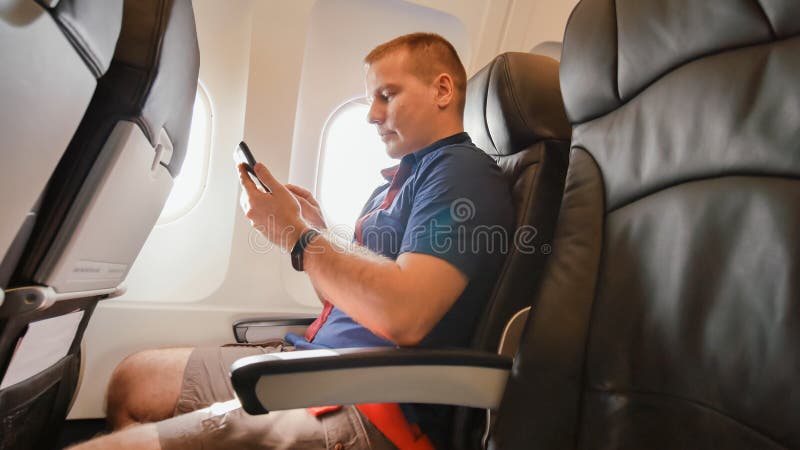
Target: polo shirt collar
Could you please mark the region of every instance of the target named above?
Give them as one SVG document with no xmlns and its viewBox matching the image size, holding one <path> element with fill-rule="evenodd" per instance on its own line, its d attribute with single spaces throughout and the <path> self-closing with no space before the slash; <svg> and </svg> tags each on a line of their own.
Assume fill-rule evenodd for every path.
<svg viewBox="0 0 800 450">
<path fill-rule="evenodd" d="M 405 163 L 406 164 L 414 165 L 420 161 L 424 156 L 444 146 L 465 142 L 469 142 L 470 138 L 467 132 L 461 132 L 439 140 L 417 151 L 404 156 L 401 160 L 401 164 Z M 387 181 L 391 181 L 395 174 L 396 174 L 400 164 L 387 168 L 381 170 L 381 174 Z"/>
</svg>

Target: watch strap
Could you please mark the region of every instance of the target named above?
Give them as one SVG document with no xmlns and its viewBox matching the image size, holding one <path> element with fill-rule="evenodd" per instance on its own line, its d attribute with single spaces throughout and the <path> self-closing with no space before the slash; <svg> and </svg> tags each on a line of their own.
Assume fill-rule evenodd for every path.
<svg viewBox="0 0 800 450">
<path fill-rule="evenodd" d="M 303 232 L 291 250 L 291 262 L 294 269 L 298 271 L 303 271 L 303 258 L 305 250 L 310 243 L 316 236 L 320 235 L 320 232 L 312 228 Z"/>
</svg>

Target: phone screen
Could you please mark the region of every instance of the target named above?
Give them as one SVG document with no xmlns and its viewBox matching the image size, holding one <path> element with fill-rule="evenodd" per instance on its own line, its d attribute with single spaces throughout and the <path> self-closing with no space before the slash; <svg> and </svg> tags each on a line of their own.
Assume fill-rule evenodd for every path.
<svg viewBox="0 0 800 450">
<path fill-rule="evenodd" d="M 255 173 L 254 168 L 256 163 L 255 159 L 246 143 L 243 140 L 237 147 L 234 153 L 234 159 L 238 165 L 244 163 L 249 176 L 254 183 L 266 192 L 271 192 L 269 188 L 262 183 Z"/>
</svg>

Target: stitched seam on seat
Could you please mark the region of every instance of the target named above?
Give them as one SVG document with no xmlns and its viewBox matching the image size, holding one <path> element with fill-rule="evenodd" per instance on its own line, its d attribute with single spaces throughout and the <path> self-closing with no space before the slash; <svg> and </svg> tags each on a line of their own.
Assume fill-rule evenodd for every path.
<svg viewBox="0 0 800 450">
<path fill-rule="evenodd" d="M 580 6 L 578 3 L 571 11 L 567 20 L 565 29 L 562 40 L 561 56 L 561 60 L 559 62 L 559 88 L 562 94 L 562 100 L 564 103 L 565 114 L 569 123 L 570 123 L 570 129 L 573 123 L 571 119 L 570 114 L 568 110 L 567 103 L 563 96 L 564 89 L 563 88 L 564 82 L 560 75 L 561 75 L 561 62 L 563 59 L 565 49 L 569 48 L 568 42 L 572 42 L 569 38 L 569 33 L 566 33 L 566 29 L 568 28 Z M 573 130 L 571 129 L 571 133 Z"/>
<path fill-rule="evenodd" d="M 617 4 L 616 0 L 612 0 L 612 4 L 614 11 L 614 15 L 615 23 L 614 21 L 615 31 L 615 48 L 616 52 L 615 71 L 615 94 L 619 102 L 622 102 L 622 98 L 620 92 L 620 83 L 619 76 L 620 72 L 619 68 L 620 60 L 620 52 L 619 21 Z"/>
<path fill-rule="evenodd" d="M 595 387 L 589 386 L 585 390 L 595 392 L 615 395 L 626 394 L 631 394 L 641 396 L 657 396 L 685 402 L 706 410 L 711 411 L 738 424 L 744 428 L 749 430 L 763 437 L 779 447 L 785 447 L 784 445 L 771 436 L 745 423 L 741 420 L 710 405 L 700 401 L 669 393 L 653 391 L 649 391 L 633 389 L 614 389 L 606 390 Z"/>
<path fill-rule="evenodd" d="M 779 43 L 797 38 L 800 38 L 800 32 L 786 37 L 747 44 L 721 49 L 716 49 L 710 52 L 701 54 L 687 60 L 680 64 L 670 68 L 646 84 L 640 89 L 634 93 L 626 100 L 620 100 L 621 103 L 617 105 L 612 109 L 588 118 L 580 122 L 572 123 L 573 128 L 593 121 L 604 117 L 615 112 L 634 100 L 643 92 L 669 74 L 696 61 L 710 57 L 736 51 L 767 45 Z"/>
<path fill-rule="evenodd" d="M 510 58 L 503 58 L 506 60 L 506 64 L 504 72 L 504 79 L 506 84 L 514 106 L 519 117 L 524 126 L 531 130 L 532 128 L 526 119 L 518 100 L 511 77 L 511 67 L 510 69 L 511 62 Z"/>
<path fill-rule="evenodd" d="M 87 65 L 95 78 L 99 78 L 103 75 L 98 58 L 91 50 L 89 46 L 80 33 L 75 28 L 73 24 L 64 18 L 64 20 L 58 20 L 55 16 L 55 11 L 48 11 L 56 23 L 62 30 L 72 46 Z"/>
<path fill-rule="evenodd" d="M 773 38 L 777 38 L 777 34 L 773 25 L 770 20 L 769 16 L 767 15 L 766 11 L 760 1 L 761 0 L 753 0 L 757 8 L 761 13 L 768 27 Z"/>
<path fill-rule="evenodd" d="M 645 194 L 638 196 L 615 207 L 607 211 L 606 215 L 610 214 L 632 204 L 642 200 L 648 197 L 669 189 L 685 184 L 699 181 L 703 181 L 731 177 L 776 178 L 787 179 L 800 181 L 800 175 L 776 174 L 768 174 L 752 172 L 732 172 L 723 174 L 684 179 L 679 181 L 661 186 Z"/>
<path fill-rule="evenodd" d="M 486 88 L 483 93 L 482 104 L 482 117 L 485 130 L 491 144 L 494 149 L 494 151 L 496 158 L 496 163 L 502 155 L 495 143 L 488 124 L 488 114 L 487 107 L 489 90 L 491 85 L 492 74 L 492 70 L 497 62 L 496 58 L 492 63 L 487 72 L 486 84 Z"/>
</svg>

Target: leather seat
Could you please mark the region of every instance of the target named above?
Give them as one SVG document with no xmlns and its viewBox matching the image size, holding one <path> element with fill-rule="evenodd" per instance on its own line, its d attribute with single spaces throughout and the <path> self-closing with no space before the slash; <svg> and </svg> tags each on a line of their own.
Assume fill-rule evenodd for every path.
<svg viewBox="0 0 800 450">
<path fill-rule="evenodd" d="M 158 218 L 186 153 L 199 67 L 199 53 L 191 0 L 125 0 L 120 35 L 109 69 L 100 79 L 88 109 L 41 196 L 36 221 L 12 276 L 0 314 L 0 374 L 4 375 L 0 396 L 0 448 L 53 448 L 75 390 L 79 371 L 81 339 L 97 301 L 122 293 L 120 286 Z M 25 340 L 63 334 L 62 345 L 45 339 L 57 357 L 34 373 L 19 372 L 17 361 L 36 359 L 41 346 L 26 346 Z"/>
<path fill-rule="evenodd" d="M 551 255 L 499 411 L 491 449 L 677 449 L 771 449 L 800 447 L 800 397 L 797 393 L 800 368 L 800 164 L 800 4 L 794 0 L 628 0 L 582 0 L 567 25 L 561 69 L 561 86 L 573 131 L 568 173 Z"/>
<path fill-rule="evenodd" d="M 510 239 L 509 253 L 478 326 L 473 343 L 474 349 L 496 352 L 509 322 L 515 315 L 524 313 L 533 303 L 544 265 L 549 253 L 564 184 L 571 133 L 559 87 L 558 62 L 546 56 L 513 52 L 500 55 L 468 80 L 465 114 L 465 128 L 478 146 L 495 158 L 510 182 L 516 217 L 515 238 Z M 464 409 L 458 411 L 453 435 L 455 447 L 472 448 L 480 443 L 485 424 L 484 412 Z M 516 349 L 516 333 L 524 322 L 520 315 L 511 333 L 506 333 L 504 347 Z"/>
</svg>

